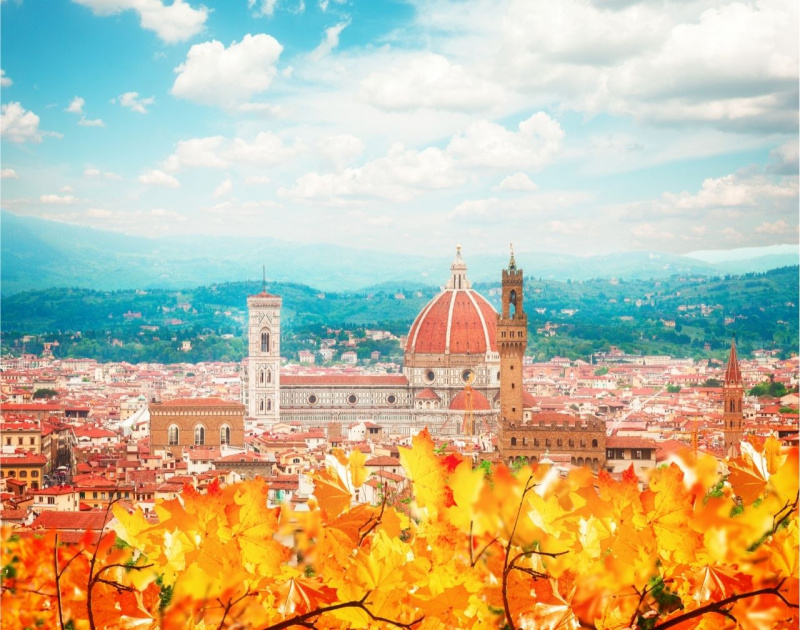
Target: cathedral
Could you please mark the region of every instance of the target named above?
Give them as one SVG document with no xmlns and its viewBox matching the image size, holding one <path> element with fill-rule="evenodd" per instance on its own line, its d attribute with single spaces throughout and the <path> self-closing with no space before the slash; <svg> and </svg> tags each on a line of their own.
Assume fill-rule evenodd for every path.
<svg viewBox="0 0 800 630">
<path fill-rule="evenodd" d="M 500 402 L 501 362 L 497 339 L 498 315 L 487 299 L 473 289 L 467 275 L 467 267 L 459 247 L 450 268 L 449 278 L 441 291 L 420 312 L 411 326 L 405 347 L 403 374 L 357 375 L 280 375 L 280 320 L 281 298 L 264 291 L 248 298 L 248 351 L 243 380 L 243 398 L 252 426 L 268 427 L 278 422 L 299 422 L 305 426 L 349 425 L 361 422 L 376 423 L 390 434 L 409 435 L 427 426 L 433 434 L 450 435 L 488 433 L 496 426 Z"/>
</svg>

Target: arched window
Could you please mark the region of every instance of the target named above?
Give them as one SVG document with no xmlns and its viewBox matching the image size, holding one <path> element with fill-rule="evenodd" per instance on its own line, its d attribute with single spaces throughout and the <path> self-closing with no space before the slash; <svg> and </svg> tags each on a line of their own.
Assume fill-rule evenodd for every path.
<svg viewBox="0 0 800 630">
<path fill-rule="evenodd" d="M 269 345 L 270 337 L 269 332 L 261 332 L 261 352 L 269 352 Z"/>
<path fill-rule="evenodd" d="M 267 370 L 267 379 L 266 377 L 267 383 L 271 383 L 272 381 L 272 375 L 271 370 Z"/>
<path fill-rule="evenodd" d="M 515 316 L 517 307 L 517 295 L 515 290 L 510 291 L 509 308 L 509 314 L 512 318 Z"/>
<path fill-rule="evenodd" d="M 231 440 L 231 430 L 230 426 L 226 425 L 222 425 L 220 428 L 220 445 L 229 445 Z"/>
<path fill-rule="evenodd" d="M 551 440 L 550 438 L 546 438 L 545 441 L 545 445 L 546 447 L 550 447 L 551 445 Z"/>
<path fill-rule="evenodd" d="M 563 442 L 562 438 L 558 438 L 557 441 L 557 445 L 558 447 L 562 447 L 563 446 Z"/>
<path fill-rule="evenodd" d="M 179 444 L 179 429 L 177 425 L 174 424 L 169 426 L 168 431 L 168 445 L 172 446 Z"/>
<path fill-rule="evenodd" d="M 570 438 L 568 442 L 569 446 L 570 447 L 574 447 L 574 439 Z"/>
<path fill-rule="evenodd" d="M 205 445 L 205 429 L 203 425 L 197 424 L 194 430 L 194 445 Z"/>
<path fill-rule="evenodd" d="M 264 401 L 265 400 L 261 399 L 259 405 L 259 409 L 262 413 L 264 410 Z"/>
<path fill-rule="evenodd" d="M 272 409 L 272 402 L 270 398 L 269 400 L 268 398 L 266 407 L 267 411 L 271 411 Z"/>
<path fill-rule="evenodd" d="M 522 444 L 523 446 L 527 446 L 527 439 L 528 438 L 524 437 L 522 439 Z"/>
<path fill-rule="evenodd" d="M 539 438 L 534 438 L 534 445 L 535 447 L 539 447 L 540 445 Z"/>
<path fill-rule="evenodd" d="M 593 439 L 592 442 L 592 448 L 597 448 L 598 446 L 598 441 L 595 439 Z"/>
<path fill-rule="evenodd" d="M 517 437 L 512 437 L 511 440 L 511 446 L 516 446 L 517 441 L 516 438 Z"/>
<path fill-rule="evenodd" d="M 262 369 L 259 373 L 259 380 L 262 385 L 265 383 L 265 374 L 263 370 Z"/>
</svg>

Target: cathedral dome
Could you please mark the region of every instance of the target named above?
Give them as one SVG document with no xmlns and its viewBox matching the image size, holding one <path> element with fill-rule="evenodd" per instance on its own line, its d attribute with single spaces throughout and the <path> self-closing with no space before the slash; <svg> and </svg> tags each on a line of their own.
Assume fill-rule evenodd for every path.
<svg viewBox="0 0 800 630">
<path fill-rule="evenodd" d="M 467 409 L 468 403 L 468 398 L 471 397 L 472 411 L 491 411 L 492 407 L 487 398 L 479 391 L 474 389 L 470 389 L 468 394 L 466 390 L 463 390 L 454 397 L 450 404 L 449 409 L 453 411 L 463 411 Z"/>
<path fill-rule="evenodd" d="M 457 355 L 483 355 L 488 352 L 497 352 L 496 337 L 497 313 L 485 298 L 472 289 L 466 275 L 466 265 L 461 257 L 460 247 L 451 266 L 451 277 L 445 289 L 435 297 L 424 307 L 415 320 L 410 330 L 405 348 L 406 354 Z"/>
</svg>

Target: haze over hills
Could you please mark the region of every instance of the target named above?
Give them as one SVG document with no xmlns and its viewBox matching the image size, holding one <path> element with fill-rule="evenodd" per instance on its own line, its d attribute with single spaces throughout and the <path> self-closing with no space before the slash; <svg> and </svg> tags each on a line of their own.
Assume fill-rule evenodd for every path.
<svg viewBox="0 0 800 630">
<path fill-rule="evenodd" d="M 82 287 L 103 290 L 142 288 L 185 288 L 214 283 L 258 278 L 263 263 L 270 281 L 299 282 L 326 291 L 341 291 L 392 287 L 439 286 L 446 278 L 454 244 L 446 244 L 445 250 L 427 257 L 406 255 L 380 250 L 365 250 L 326 244 L 299 244 L 265 238 L 193 236 L 147 238 L 18 215 L 3 210 L 0 216 L 2 232 L 2 295 L 53 287 Z M 711 263 L 700 259 L 663 253 L 633 252 L 587 257 L 526 250 L 525 244 L 519 243 L 518 259 L 529 275 L 543 279 L 574 280 L 615 277 L 631 279 L 663 278 L 675 274 L 718 275 L 760 272 L 798 262 L 797 252 L 781 253 Z M 507 253 L 503 250 L 494 255 L 476 255 L 464 251 L 471 279 L 476 283 L 496 281 L 498 270 L 507 264 Z"/>
</svg>

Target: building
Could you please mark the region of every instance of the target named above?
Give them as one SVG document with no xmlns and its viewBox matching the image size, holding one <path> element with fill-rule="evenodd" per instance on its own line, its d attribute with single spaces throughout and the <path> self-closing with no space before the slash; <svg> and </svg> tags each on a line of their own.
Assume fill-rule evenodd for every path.
<svg viewBox="0 0 800 630">
<path fill-rule="evenodd" d="M 726 456 L 735 457 L 740 454 L 740 443 L 744 436 L 743 424 L 744 420 L 742 404 L 744 393 L 741 371 L 739 365 L 736 350 L 735 339 L 731 345 L 729 357 L 723 385 L 723 395 L 724 409 L 723 413 L 724 427 L 724 447 Z"/>
<path fill-rule="evenodd" d="M 248 359 L 245 364 L 244 376 L 245 384 L 242 388 L 248 415 L 258 423 L 267 425 L 277 423 L 280 417 L 280 334 L 281 330 L 280 313 L 282 302 L 280 297 L 267 293 L 264 285 L 261 293 L 248 297 Z"/>
<path fill-rule="evenodd" d="M 246 410 L 243 404 L 218 398 L 183 398 L 149 405 L 151 452 L 159 450 L 170 451 L 175 459 L 180 459 L 184 448 L 199 446 L 228 446 L 244 449 L 244 426 Z"/>
<path fill-rule="evenodd" d="M 499 403 L 497 396 L 500 386 L 500 359 L 496 342 L 496 312 L 489 302 L 472 288 L 467 276 L 467 267 L 458 248 L 445 286 L 420 312 L 411 327 L 406 341 L 403 374 L 337 374 L 279 375 L 279 356 L 277 341 L 280 334 L 280 298 L 263 292 L 248 299 L 249 319 L 249 356 L 246 361 L 243 398 L 248 403 L 248 413 L 256 426 L 270 427 L 279 422 L 298 422 L 307 427 L 347 426 L 370 421 L 382 426 L 387 434 L 409 435 L 427 427 L 435 434 L 452 436 L 462 433 L 465 417 L 473 416 L 475 427 L 485 430 L 495 426 Z M 472 392 L 466 402 L 463 393 L 468 385 Z M 263 344 L 265 332 L 273 346 Z M 263 385 L 255 370 L 265 374 Z M 264 400 L 265 410 L 261 412 L 260 400 Z M 276 403 L 268 410 L 271 397 Z M 271 368 L 273 381 L 268 379 Z"/>
<path fill-rule="evenodd" d="M 522 384 L 523 358 L 527 344 L 527 316 L 524 310 L 523 270 L 517 268 L 513 252 L 508 267 L 502 274 L 502 311 L 497 317 L 497 343 L 500 353 L 500 411 L 498 445 L 502 461 L 511 463 L 520 458 L 527 462 L 537 462 L 547 457 L 549 461 L 569 461 L 571 465 L 591 467 L 595 472 L 605 465 L 606 453 L 606 437 L 605 422 L 595 418 L 581 418 L 570 414 L 554 412 L 533 412 L 525 409 L 531 405 L 526 399 Z"/>
</svg>

